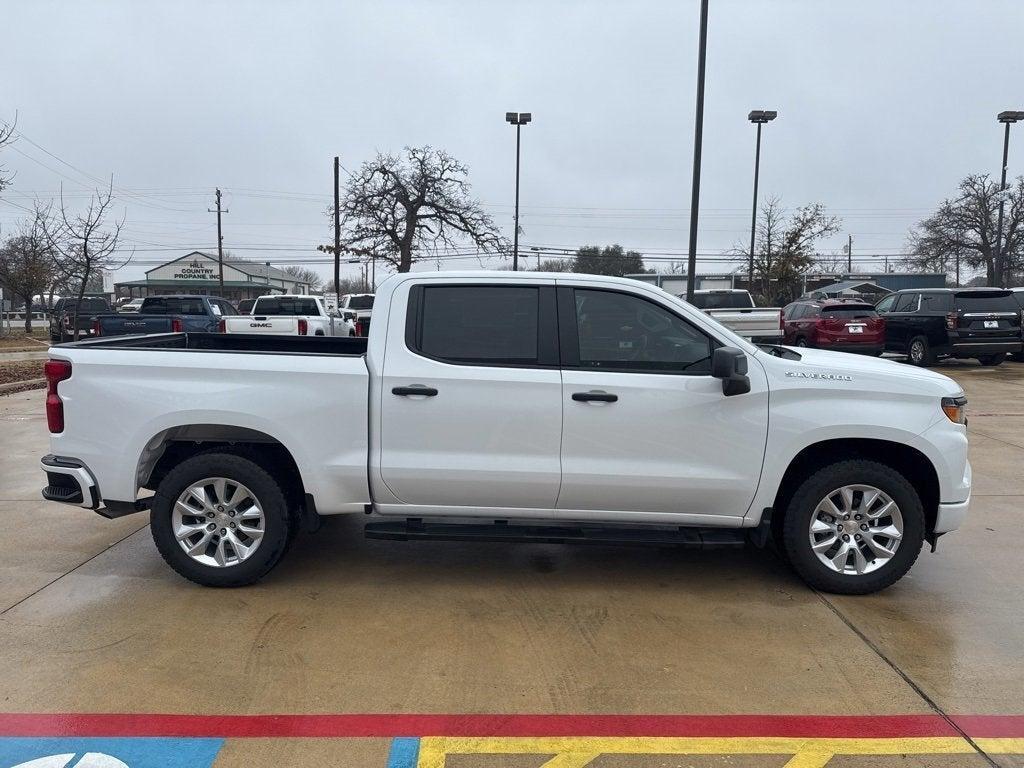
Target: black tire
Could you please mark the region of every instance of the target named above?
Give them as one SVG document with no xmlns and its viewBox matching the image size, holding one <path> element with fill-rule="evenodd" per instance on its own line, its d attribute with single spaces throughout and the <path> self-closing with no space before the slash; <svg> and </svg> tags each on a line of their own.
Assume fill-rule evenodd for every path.
<svg viewBox="0 0 1024 768">
<path fill-rule="evenodd" d="M 814 589 L 837 594 L 869 594 L 888 587 L 904 576 L 918 558 L 925 534 L 925 521 L 922 503 L 912 484 L 901 474 L 883 464 L 874 461 L 857 459 L 838 462 L 818 470 L 803 482 L 791 499 L 783 523 L 783 538 L 788 561 L 801 578 Z M 811 548 L 809 533 L 812 516 L 818 503 L 833 491 L 843 486 L 858 484 L 870 485 L 883 491 L 897 504 L 903 519 L 903 537 L 897 550 L 890 560 L 875 571 L 863 574 L 843 574 L 831 569 L 820 561 Z"/>
<path fill-rule="evenodd" d="M 929 366 L 935 364 L 935 357 L 931 349 L 927 338 L 923 336 L 915 336 L 908 342 L 907 351 L 907 359 L 910 364 L 921 367 Z"/>
<path fill-rule="evenodd" d="M 1003 363 L 1006 359 L 1006 353 L 997 353 L 999 354 L 994 354 L 979 356 L 977 359 L 982 366 L 991 367 L 997 366 Z"/>
<path fill-rule="evenodd" d="M 292 539 L 294 523 L 289 514 L 285 496 L 276 481 L 261 467 L 247 458 L 227 453 L 204 453 L 185 460 L 166 475 L 156 490 L 151 513 L 151 530 L 154 542 L 165 561 L 181 576 L 200 585 L 214 587 L 237 587 L 254 583 L 271 571 L 284 555 Z M 206 565 L 195 560 L 184 551 L 174 536 L 171 519 L 173 508 L 178 498 L 191 484 L 209 477 L 223 477 L 245 485 L 258 500 L 264 514 L 264 535 L 256 549 L 244 562 L 222 567 Z"/>
<path fill-rule="evenodd" d="M 800 337 L 796 339 L 795 346 L 800 347 L 806 348 L 809 346 L 805 337 Z"/>
</svg>

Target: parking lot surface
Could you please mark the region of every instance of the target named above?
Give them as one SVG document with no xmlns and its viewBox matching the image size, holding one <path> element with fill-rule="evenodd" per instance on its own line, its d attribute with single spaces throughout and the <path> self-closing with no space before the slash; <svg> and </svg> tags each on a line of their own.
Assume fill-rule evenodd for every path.
<svg viewBox="0 0 1024 768">
<path fill-rule="evenodd" d="M 1024 485 L 1024 364 L 985 368 L 965 363 L 940 366 L 968 392 L 974 491 L 971 514 L 964 529 L 940 540 L 938 554 L 924 553 L 909 575 L 889 590 L 867 597 L 822 596 L 806 588 L 769 551 L 706 552 L 542 545 L 383 542 L 362 539 L 362 519 L 331 519 L 317 535 L 301 537 L 289 558 L 264 583 L 237 591 L 202 589 L 180 579 L 161 562 L 142 514 L 109 521 L 89 512 L 41 501 L 38 459 L 47 449 L 42 392 L 0 397 L 0 729 L 0 768 L 58 755 L 84 768 L 119 766 L 359 766 L 389 768 L 732 766 L 1024 766 L 1024 592 L 1021 588 Z"/>
</svg>

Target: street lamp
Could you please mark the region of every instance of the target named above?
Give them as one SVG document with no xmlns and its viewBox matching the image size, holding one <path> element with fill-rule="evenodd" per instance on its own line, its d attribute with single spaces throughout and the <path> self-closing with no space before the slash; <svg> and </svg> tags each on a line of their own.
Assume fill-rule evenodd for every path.
<svg viewBox="0 0 1024 768">
<path fill-rule="evenodd" d="M 752 291 L 753 287 L 754 257 L 759 175 L 759 166 L 761 139 L 762 126 L 777 117 L 777 111 L 753 110 L 748 115 L 748 120 L 756 125 L 756 144 L 753 195 L 752 215 L 748 269 L 748 290 Z"/>
<path fill-rule="evenodd" d="M 699 202 L 704 104 L 708 19 L 708 0 L 701 0 L 699 30 L 696 104 L 690 218 L 687 270 L 686 300 L 692 303 L 695 289 L 696 256 L 698 229 Z"/>
<path fill-rule="evenodd" d="M 1009 124 L 1024 120 L 1024 111 L 1002 111 L 997 116 L 997 120 L 1005 125 L 1000 187 L 1000 194 L 1006 190 L 1006 177 L 1008 161 Z M 1002 287 L 1006 287 L 1007 278 L 1002 267 L 1002 232 L 1004 213 L 1005 195 L 1001 195 L 999 203 L 997 234 L 995 245 L 995 267 Z"/>
<path fill-rule="evenodd" d="M 514 236 L 513 263 L 513 271 L 518 271 L 518 247 L 519 225 L 519 187 L 520 165 L 520 137 L 521 127 L 532 121 L 532 113 L 526 113 L 506 112 L 505 118 L 508 123 L 516 126 L 516 158 L 515 191 Z"/>
</svg>

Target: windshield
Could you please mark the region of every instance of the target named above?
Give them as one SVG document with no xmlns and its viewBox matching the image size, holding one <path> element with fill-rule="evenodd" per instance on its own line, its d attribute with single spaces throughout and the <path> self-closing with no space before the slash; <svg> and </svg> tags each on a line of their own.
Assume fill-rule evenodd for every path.
<svg viewBox="0 0 1024 768">
<path fill-rule="evenodd" d="M 355 296 L 350 299 L 347 308 L 354 310 L 361 310 L 372 309 L 374 300 L 373 294 L 368 296 Z"/>
<path fill-rule="evenodd" d="M 1019 311 L 1020 307 L 1010 291 L 994 291 L 990 292 L 964 293 L 956 294 L 955 303 L 958 310 L 964 313 L 1013 312 Z"/>
<path fill-rule="evenodd" d="M 823 307 L 821 310 L 821 317 L 827 319 L 868 318 L 877 317 L 877 313 L 871 305 L 865 304 L 863 305 L 848 305 L 832 307 Z"/>
<path fill-rule="evenodd" d="M 267 315 L 282 315 L 307 316 L 320 314 L 316 301 L 312 298 L 286 297 L 273 298 L 258 298 L 252 314 Z"/>
<path fill-rule="evenodd" d="M 752 298 L 746 292 L 722 292 L 705 294 L 695 293 L 691 304 L 700 309 L 720 309 L 753 308 Z"/>
</svg>

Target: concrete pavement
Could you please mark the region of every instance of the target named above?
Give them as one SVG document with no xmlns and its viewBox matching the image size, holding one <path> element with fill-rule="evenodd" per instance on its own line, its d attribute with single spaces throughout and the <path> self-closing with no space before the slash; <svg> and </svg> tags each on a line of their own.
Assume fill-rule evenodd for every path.
<svg viewBox="0 0 1024 768">
<path fill-rule="evenodd" d="M 765 552 L 689 552 L 540 545 L 381 542 L 362 539 L 359 519 L 333 520 L 318 535 L 302 537 L 281 567 L 257 587 L 228 591 L 201 589 L 179 579 L 159 559 L 140 514 L 109 522 L 93 514 L 39 501 L 38 457 L 47 451 L 40 391 L 0 399 L 0 713 L 186 713 L 188 725 L 112 721 L 93 726 L 103 735 L 211 734 L 220 738 L 215 765 L 433 766 L 483 766 L 602 766 L 1023 765 L 1024 742 L 995 739 L 1008 720 L 949 724 L 948 716 L 1024 714 L 1024 592 L 1020 587 L 1024 539 L 1019 512 L 1024 492 L 1024 366 L 1007 364 L 991 370 L 969 365 L 944 366 L 967 390 L 976 494 L 966 529 L 941 539 L 937 555 L 924 552 L 909 576 L 879 596 L 844 598 L 814 594 Z M 434 724 L 301 720 L 289 725 L 306 738 L 280 738 L 264 720 L 215 720 L 213 716 L 266 714 L 564 714 L 582 717 L 557 725 L 579 741 L 553 743 L 536 735 L 545 725 L 511 719 L 474 742 L 474 719 L 455 719 L 433 734 Z M 662 740 L 624 716 L 725 715 L 724 719 L 666 724 Z M 606 740 L 595 739 L 593 715 L 613 715 Z M 750 719 L 762 715 L 803 715 L 811 720 Z M 634 726 L 645 738 L 622 742 Z M 83 724 L 60 732 L 83 735 Z M 955 728 L 969 729 L 972 745 Z"/>
</svg>

